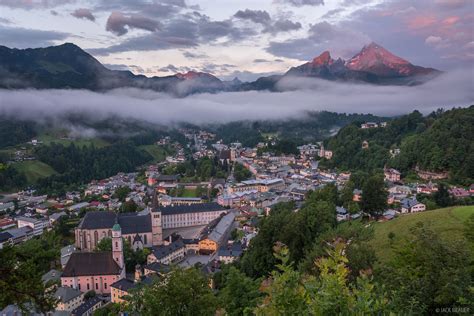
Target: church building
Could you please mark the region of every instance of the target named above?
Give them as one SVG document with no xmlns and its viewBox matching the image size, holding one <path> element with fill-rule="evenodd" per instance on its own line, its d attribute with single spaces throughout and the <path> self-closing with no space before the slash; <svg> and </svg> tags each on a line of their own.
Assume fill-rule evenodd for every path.
<svg viewBox="0 0 474 316">
<path fill-rule="evenodd" d="M 99 294 L 110 294 L 111 290 L 110 285 L 124 278 L 125 278 L 125 267 L 123 249 L 122 230 L 120 225 L 117 223 L 113 225 L 111 232 L 112 240 L 112 251 L 100 252 L 76 252 L 72 253 L 70 258 L 65 267 L 61 279 L 61 286 L 66 287 L 70 287 L 85 292 L 93 290 Z"/>
</svg>

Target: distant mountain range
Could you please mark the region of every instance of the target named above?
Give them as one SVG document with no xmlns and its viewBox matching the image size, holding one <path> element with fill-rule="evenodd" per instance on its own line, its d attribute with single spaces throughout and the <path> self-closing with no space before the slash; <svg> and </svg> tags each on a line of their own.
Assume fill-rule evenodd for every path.
<svg viewBox="0 0 474 316">
<path fill-rule="evenodd" d="M 292 68 L 282 75 L 262 77 L 253 82 L 242 82 L 236 78 L 231 81 L 222 81 L 211 74 L 191 71 L 163 77 L 147 77 L 143 75 L 136 75 L 129 71 L 110 70 L 104 66 L 92 56 L 74 44 L 66 43 L 62 45 L 43 48 L 27 49 L 13 49 L 0 45 L 0 88 L 9 89 L 35 88 L 40 89 L 86 89 L 96 91 L 103 91 L 117 88 L 128 87 L 143 88 L 183 96 L 195 93 L 229 91 L 267 90 L 276 91 L 280 90 L 278 83 L 283 79 L 297 77 L 322 79 L 336 81 L 363 82 L 374 84 L 384 84 L 411 85 L 420 84 L 440 73 L 437 69 L 416 66 L 392 53 L 375 43 L 365 46 L 360 52 L 348 61 L 332 59 L 328 51 L 324 52 L 313 60 L 297 67 Z"/>
</svg>

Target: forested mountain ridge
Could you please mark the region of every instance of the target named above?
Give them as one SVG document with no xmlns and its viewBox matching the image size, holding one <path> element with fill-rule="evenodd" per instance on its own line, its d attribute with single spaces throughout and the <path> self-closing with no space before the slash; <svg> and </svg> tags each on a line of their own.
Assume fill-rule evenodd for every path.
<svg viewBox="0 0 474 316">
<path fill-rule="evenodd" d="M 333 150 L 333 160 L 326 162 L 327 166 L 351 170 L 363 170 L 367 171 L 388 166 L 399 169 L 403 172 L 407 172 L 416 168 L 436 172 L 448 171 L 451 179 L 468 185 L 474 180 L 474 145 L 472 141 L 474 134 L 474 106 L 467 108 L 453 109 L 445 112 L 441 110 L 432 113 L 425 117 L 419 112 L 415 111 L 408 115 L 404 115 L 389 122 L 386 127 L 363 129 L 357 123 L 351 124 L 341 129 L 337 135 L 328 139 L 326 143 L 328 149 Z M 400 149 L 400 154 L 390 155 L 390 149 Z M 363 148 L 363 142 L 367 142 L 367 147 Z"/>
</svg>

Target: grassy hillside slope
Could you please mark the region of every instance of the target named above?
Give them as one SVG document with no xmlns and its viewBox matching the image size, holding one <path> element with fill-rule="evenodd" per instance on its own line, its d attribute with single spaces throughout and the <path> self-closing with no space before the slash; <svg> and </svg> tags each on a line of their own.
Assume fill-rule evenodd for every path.
<svg viewBox="0 0 474 316">
<path fill-rule="evenodd" d="M 370 242 L 376 252 L 377 256 L 382 264 L 390 259 L 393 254 L 392 244 L 399 242 L 403 242 L 403 239 L 409 235 L 411 228 L 415 226 L 417 222 L 422 222 L 440 235 L 441 237 L 451 241 L 462 240 L 464 239 L 463 233 L 464 223 L 471 214 L 474 214 L 474 206 L 463 206 L 459 207 L 453 207 L 440 209 L 413 214 L 402 215 L 390 221 L 372 224 L 374 229 L 374 238 Z M 392 231 L 395 235 L 392 242 L 387 235 Z"/>
</svg>

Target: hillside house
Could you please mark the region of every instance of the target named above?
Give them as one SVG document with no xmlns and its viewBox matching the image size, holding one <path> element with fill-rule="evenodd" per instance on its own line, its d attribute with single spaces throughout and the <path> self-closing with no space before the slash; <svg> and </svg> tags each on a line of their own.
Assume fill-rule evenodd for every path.
<svg viewBox="0 0 474 316">
<path fill-rule="evenodd" d="M 426 205 L 422 203 L 417 201 L 416 198 L 406 198 L 401 201 L 401 213 L 411 213 L 425 211 L 426 209 Z"/>
</svg>

